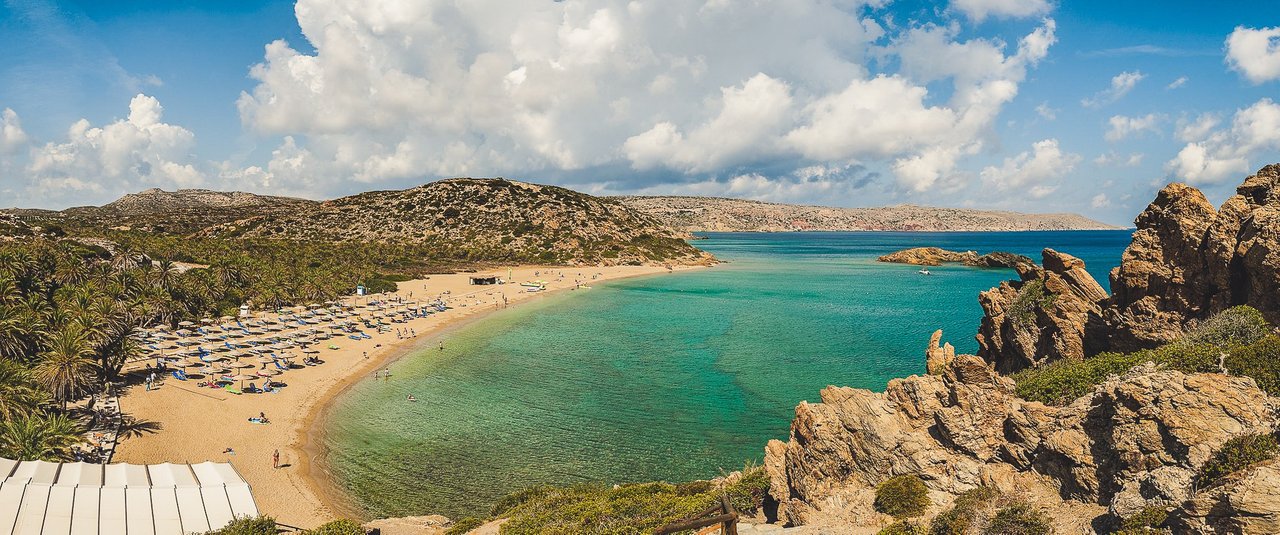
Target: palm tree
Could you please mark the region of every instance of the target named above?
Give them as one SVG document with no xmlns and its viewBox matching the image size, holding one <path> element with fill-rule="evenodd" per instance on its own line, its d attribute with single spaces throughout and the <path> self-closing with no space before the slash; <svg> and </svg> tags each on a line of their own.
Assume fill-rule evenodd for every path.
<svg viewBox="0 0 1280 535">
<path fill-rule="evenodd" d="M 57 331 L 48 341 L 48 349 L 42 354 L 34 369 L 36 378 L 51 394 L 55 401 L 60 402 L 64 409 L 69 401 L 77 398 L 91 382 L 95 367 L 91 359 L 92 349 L 85 333 L 76 327 L 68 326 Z"/>
<path fill-rule="evenodd" d="M 56 414 L 42 415 L 39 414 L 0 421 L 0 456 L 12 459 L 58 461 L 70 459 L 72 446 L 83 442 L 82 429 L 79 423 L 65 414 Z"/>
<path fill-rule="evenodd" d="M 7 421 L 15 418 L 32 415 L 47 401 L 48 397 L 33 381 L 30 370 L 18 363 L 10 360 L 0 359 L 0 421 Z"/>
</svg>

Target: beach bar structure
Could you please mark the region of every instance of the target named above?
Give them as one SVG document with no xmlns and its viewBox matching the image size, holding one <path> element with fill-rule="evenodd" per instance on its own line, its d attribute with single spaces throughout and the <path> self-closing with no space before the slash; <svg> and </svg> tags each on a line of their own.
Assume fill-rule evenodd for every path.
<svg viewBox="0 0 1280 535">
<path fill-rule="evenodd" d="M 470 276 L 470 285 L 493 285 L 498 284 L 499 280 L 497 276 Z"/>
<path fill-rule="evenodd" d="M 176 535 L 204 532 L 224 527 L 236 517 L 255 517 L 259 514 L 249 486 L 229 463 L 135 465 L 124 464 L 55 463 L 39 461 L 17 461 L 0 458 L 0 525 L 0 534 L 48 534 L 98 535 L 117 534 Z"/>
</svg>

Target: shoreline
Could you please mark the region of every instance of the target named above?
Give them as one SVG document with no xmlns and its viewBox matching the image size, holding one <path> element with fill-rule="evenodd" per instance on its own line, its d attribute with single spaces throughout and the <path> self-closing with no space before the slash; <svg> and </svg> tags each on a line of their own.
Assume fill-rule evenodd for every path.
<svg viewBox="0 0 1280 535">
<path fill-rule="evenodd" d="M 373 334 L 373 339 L 352 344 L 342 339 L 343 349 L 323 352 L 325 365 L 296 369 L 281 377 L 291 383 L 282 394 L 231 396 L 216 391 L 202 392 L 172 381 L 157 390 L 143 393 L 141 387 L 131 388 L 122 396 L 122 408 L 129 416 L 159 424 L 160 432 L 142 433 L 121 440 L 117 461 L 136 463 L 230 461 L 252 486 L 260 511 L 287 525 L 311 528 L 340 517 L 367 520 L 356 501 L 333 478 L 326 463 L 325 426 L 333 405 L 346 391 L 373 372 L 413 354 L 450 333 L 487 317 L 494 312 L 576 288 L 571 272 L 588 275 L 585 285 L 603 284 L 615 280 L 690 270 L 704 266 L 632 266 L 584 267 L 524 266 L 511 269 L 511 281 L 504 285 L 469 286 L 468 277 L 485 274 L 506 275 L 508 270 L 490 270 L 474 273 L 456 273 L 403 282 L 395 294 L 407 298 L 411 291 L 421 298 L 443 294 L 450 306 L 449 310 L 391 328 L 413 328 L 417 336 L 399 340 L 390 333 Z M 232 414 L 238 410 L 250 415 L 267 411 L 273 425 L 248 425 Z M 562 276 L 547 283 L 544 292 L 529 292 L 517 282 L 543 277 L 550 279 L 558 273 Z M 272 449 L 280 451 L 282 468 L 273 470 L 269 461 Z M 223 445 L 232 453 L 218 453 Z"/>
</svg>

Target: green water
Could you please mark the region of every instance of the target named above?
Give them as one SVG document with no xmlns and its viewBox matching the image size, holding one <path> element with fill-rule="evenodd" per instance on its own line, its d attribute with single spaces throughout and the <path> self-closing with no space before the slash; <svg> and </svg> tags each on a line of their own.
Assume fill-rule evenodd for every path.
<svg viewBox="0 0 1280 535">
<path fill-rule="evenodd" d="M 768 438 L 786 438 L 796 402 L 817 399 L 819 389 L 832 383 L 881 390 L 889 379 L 923 371 L 923 348 L 936 328 L 962 352 L 976 351 L 974 336 L 981 313 L 976 294 L 1014 275 L 1011 271 L 947 266 L 932 269 L 934 276 L 920 276 L 915 267 L 876 263 L 875 256 L 911 246 L 934 245 L 955 249 L 1004 250 L 1034 256 L 1046 245 L 1080 256 L 1100 282 L 1117 262 L 1131 234 L 1123 232 L 713 234 L 695 244 L 730 263 L 711 269 L 600 284 L 589 290 L 562 293 L 492 315 L 445 338 L 445 350 L 426 349 L 393 365 L 392 381 L 359 383 L 335 405 L 327 429 L 328 461 L 338 483 L 375 517 L 438 513 L 454 518 L 483 513 L 499 496 L 538 483 L 680 481 L 711 477 L 759 459 Z M 405 402 L 411 392 L 419 402 Z"/>
</svg>

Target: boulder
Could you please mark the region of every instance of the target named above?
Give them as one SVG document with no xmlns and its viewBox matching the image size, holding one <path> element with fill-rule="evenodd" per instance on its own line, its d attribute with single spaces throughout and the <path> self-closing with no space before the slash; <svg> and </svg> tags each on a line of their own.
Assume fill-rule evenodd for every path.
<svg viewBox="0 0 1280 535">
<path fill-rule="evenodd" d="M 1169 524 L 1175 533 L 1199 533 L 1206 534 L 1233 533 L 1267 535 L 1280 533 L 1280 460 L 1273 460 L 1249 467 L 1228 477 L 1227 482 L 1199 492 L 1195 497 L 1184 502 L 1170 514 Z"/>
</svg>

